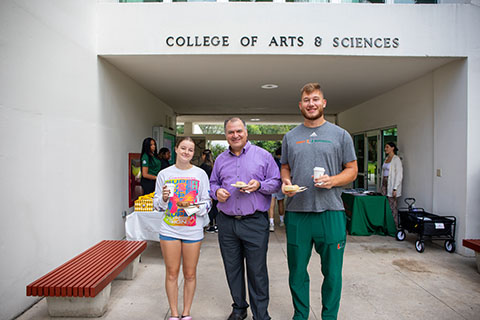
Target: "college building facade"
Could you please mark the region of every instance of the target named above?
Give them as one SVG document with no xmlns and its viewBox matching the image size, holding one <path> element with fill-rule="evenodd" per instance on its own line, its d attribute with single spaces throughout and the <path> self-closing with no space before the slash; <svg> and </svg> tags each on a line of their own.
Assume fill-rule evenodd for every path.
<svg viewBox="0 0 480 320">
<path fill-rule="evenodd" d="M 359 85 L 367 87 L 373 72 L 377 82 L 395 80 L 396 84 L 328 116 L 354 136 L 374 137 L 380 154 L 382 133 L 394 128 L 404 167 L 403 196 L 415 197 L 419 206 L 440 215 L 454 215 L 457 219 L 457 254 L 473 255 L 472 251 L 461 246 L 462 238 L 480 238 L 480 151 L 478 139 L 480 133 L 480 58 L 480 2 L 472 1 L 433 4 L 367 3 L 314 3 L 266 2 L 125 3 L 92 0 L 24 1 L 7 0 L 0 3 L 0 71 L 0 159 L 3 175 L 0 185 L 3 203 L 1 233 L 0 319 L 11 319 L 36 302 L 26 295 L 24 286 L 100 240 L 124 238 L 123 213 L 131 211 L 128 201 L 128 153 L 140 152 L 141 141 L 152 134 L 152 127 L 175 127 L 177 117 L 188 114 L 176 109 L 133 75 L 151 58 L 153 71 L 162 73 L 153 64 L 158 63 L 164 67 L 188 64 L 192 58 L 223 59 L 228 64 L 242 58 L 249 64 L 278 59 L 304 66 L 322 65 L 333 74 L 338 66 L 338 95 L 347 97 Z M 199 66 L 180 70 L 185 79 L 196 72 L 209 73 Z M 285 114 L 285 120 L 300 115 L 294 103 L 291 115 Z M 304 78 L 322 82 L 322 73 Z M 192 107 L 190 114 L 201 114 Z"/>
</svg>

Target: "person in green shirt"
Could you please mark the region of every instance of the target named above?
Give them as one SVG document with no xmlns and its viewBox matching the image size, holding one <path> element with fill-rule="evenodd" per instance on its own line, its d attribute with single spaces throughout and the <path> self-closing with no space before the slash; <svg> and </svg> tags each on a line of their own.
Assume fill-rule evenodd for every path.
<svg viewBox="0 0 480 320">
<path fill-rule="evenodd" d="M 141 181 L 141 185 L 145 194 L 149 194 L 155 191 L 155 186 L 156 180 L 158 173 L 161 169 L 161 161 L 158 156 L 157 151 L 157 147 L 156 142 L 153 138 L 149 137 L 144 139 L 142 146 L 141 157 L 141 170 L 142 174 Z"/>
</svg>

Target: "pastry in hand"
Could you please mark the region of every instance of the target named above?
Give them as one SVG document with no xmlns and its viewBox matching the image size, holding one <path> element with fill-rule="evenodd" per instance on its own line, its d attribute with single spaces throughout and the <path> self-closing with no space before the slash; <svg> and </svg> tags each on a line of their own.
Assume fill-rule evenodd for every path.
<svg viewBox="0 0 480 320">
<path fill-rule="evenodd" d="M 182 207 L 188 207 L 192 205 L 192 202 L 186 201 L 178 201 L 177 204 L 177 206 Z"/>
<path fill-rule="evenodd" d="M 297 185 L 286 185 L 284 188 L 285 191 L 288 192 L 295 192 L 299 190 L 299 186 Z"/>
<path fill-rule="evenodd" d="M 237 181 L 236 184 L 237 187 L 242 188 L 247 186 L 247 184 L 245 182 L 241 181 Z"/>
</svg>

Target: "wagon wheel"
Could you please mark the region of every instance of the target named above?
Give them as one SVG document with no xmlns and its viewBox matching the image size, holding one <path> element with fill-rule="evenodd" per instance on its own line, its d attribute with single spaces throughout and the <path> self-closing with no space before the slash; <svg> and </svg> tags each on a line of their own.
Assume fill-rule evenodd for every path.
<svg viewBox="0 0 480 320">
<path fill-rule="evenodd" d="M 424 252 L 425 246 L 423 241 L 419 240 L 418 239 L 415 243 L 415 247 L 417 251 L 417 252 L 421 253 Z"/>
<path fill-rule="evenodd" d="M 453 253 L 455 251 L 456 247 L 455 242 L 452 240 L 446 240 L 444 244 L 445 250 L 450 253 Z"/>
<path fill-rule="evenodd" d="M 405 232 L 403 231 L 405 230 L 399 230 L 398 232 L 397 230 L 396 236 L 396 240 L 400 241 L 404 241 L 406 236 Z"/>
</svg>

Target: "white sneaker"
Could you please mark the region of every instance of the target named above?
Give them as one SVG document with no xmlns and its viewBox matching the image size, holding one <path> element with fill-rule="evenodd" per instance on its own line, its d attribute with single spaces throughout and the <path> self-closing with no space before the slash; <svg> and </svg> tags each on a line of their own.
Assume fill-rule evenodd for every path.
<svg viewBox="0 0 480 320">
<path fill-rule="evenodd" d="M 270 223 L 269 230 L 270 232 L 274 232 L 274 224 Z"/>
<path fill-rule="evenodd" d="M 285 223 L 284 225 L 284 221 L 280 221 L 280 222 L 279 226 L 282 227 L 284 227 Z"/>
</svg>

